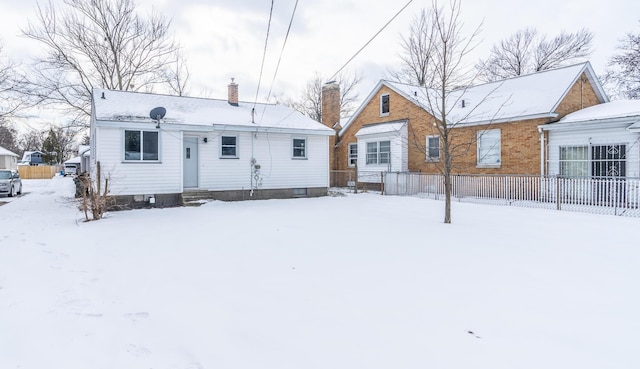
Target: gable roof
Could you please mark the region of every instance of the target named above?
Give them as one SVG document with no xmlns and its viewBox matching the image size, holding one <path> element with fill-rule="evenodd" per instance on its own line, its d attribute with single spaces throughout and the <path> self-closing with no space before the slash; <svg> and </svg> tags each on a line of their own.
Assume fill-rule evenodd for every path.
<svg viewBox="0 0 640 369">
<path fill-rule="evenodd" d="M 160 122 L 180 128 L 188 128 L 183 126 L 199 127 L 203 128 L 218 126 L 243 130 L 255 130 L 293 132 L 303 132 L 311 134 L 334 135 L 333 130 L 291 108 L 281 105 L 272 104 L 240 102 L 237 106 L 231 105 L 225 100 L 187 97 L 111 90 L 95 88 L 93 92 L 92 111 L 92 119 L 102 122 L 120 122 L 149 123 L 156 122 L 149 117 L 151 110 L 156 107 L 162 107 L 166 108 L 166 115 Z"/>
<path fill-rule="evenodd" d="M 461 125 L 484 124 L 492 122 L 503 122 L 557 116 L 555 112 L 561 102 L 578 79 L 584 72 L 593 87 L 598 98 L 602 102 L 609 102 L 608 98 L 588 61 L 580 64 L 559 68 L 482 84 L 452 91 L 446 95 L 448 112 L 451 121 Z M 383 86 L 387 87 L 428 112 L 432 112 L 431 105 L 440 100 L 437 91 L 423 87 L 395 82 L 381 80 L 372 91 L 339 133 L 342 134 L 376 95 Z"/>
<path fill-rule="evenodd" d="M 16 154 L 5 148 L 1 146 L 0 147 L 0 155 L 5 156 L 13 156 L 18 157 L 20 156 Z"/>
</svg>

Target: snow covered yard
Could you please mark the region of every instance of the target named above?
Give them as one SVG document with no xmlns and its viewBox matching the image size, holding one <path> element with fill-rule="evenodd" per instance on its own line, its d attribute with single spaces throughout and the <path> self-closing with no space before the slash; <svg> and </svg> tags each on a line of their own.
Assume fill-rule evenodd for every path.
<svg viewBox="0 0 640 369">
<path fill-rule="evenodd" d="M 265 368 L 284 369 L 511 368 L 640 368 L 638 349 L 640 326 L 640 248 L 638 244 L 638 219 L 533 209 L 454 203 L 452 225 L 442 224 L 442 201 L 362 194 L 343 197 L 227 203 L 214 201 L 198 208 L 151 209 L 111 213 L 102 221 L 85 223 L 73 200 L 73 179 L 57 177 L 49 181 L 25 180 L 25 194 L 0 207 L 0 368 L 126 369 L 246 369 Z"/>
</svg>

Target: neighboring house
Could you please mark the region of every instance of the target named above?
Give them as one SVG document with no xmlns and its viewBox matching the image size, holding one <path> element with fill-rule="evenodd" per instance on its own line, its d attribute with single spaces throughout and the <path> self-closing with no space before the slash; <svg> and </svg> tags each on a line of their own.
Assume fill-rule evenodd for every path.
<svg viewBox="0 0 640 369">
<path fill-rule="evenodd" d="M 450 135 L 457 145 L 466 145 L 466 149 L 459 151 L 453 162 L 453 172 L 461 174 L 541 174 L 542 148 L 545 131 L 539 130 L 539 126 L 554 122 L 566 115 L 583 108 L 607 102 L 607 97 L 589 62 L 581 64 L 550 70 L 452 91 L 447 97 L 448 125 L 456 124 Z M 439 103 L 435 91 L 416 86 L 382 80 L 375 87 L 354 114 L 337 133 L 332 165 L 333 170 L 345 170 L 357 166 L 359 173 L 384 171 L 437 173 L 442 155 L 440 138 L 435 125 L 438 120 L 431 112 L 430 105 Z M 331 109 L 331 104 L 323 101 L 323 123 L 332 128 L 339 118 Z M 329 97 L 335 96 L 336 84 L 325 85 L 323 94 Z M 377 176 L 367 176 L 372 183 L 380 180 Z"/>
<path fill-rule="evenodd" d="M 0 169 L 17 169 L 17 160 L 19 156 L 16 154 L 0 146 Z"/>
<path fill-rule="evenodd" d="M 45 154 L 40 151 L 25 151 L 23 154 L 22 160 L 20 162 L 24 164 L 33 165 L 38 165 L 43 164 L 43 155 Z"/>
<path fill-rule="evenodd" d="M 567 115 L 555 123 L 539 127 L 548 134 L 547 154 L 548 158 L 548 174 L 570 177 L 640 177 L 640 100 L 620 100 L 589 107 Z"/>
<path fill-rule="evenodd" d="M 118 199 L 130 203 L 151 202 L 163 206 L 175 205 L 188 192 L 205 192 L 208 198 L 228 200 L 276 198 L 326 195 L 329 185 L 329 138 L 334 131 L 288 107 L 277 105 L 238 101 L 238 85 L 232 82 L 228 87 L 229 95 L 227 100 L 194 98 L 93 89 L 90 141 L 91 171 L 95 176 L 99 162 L 102 178 L 109 177 L 110 193 Z"/>
<path fill-rule="evenodd" d="M 79 169 L 80 173 L 89 172 L 90 172 L 90 145 L 79 145 L 78 152 L 78 154 L 80 158 L 80 167 Z"/>
</svg>

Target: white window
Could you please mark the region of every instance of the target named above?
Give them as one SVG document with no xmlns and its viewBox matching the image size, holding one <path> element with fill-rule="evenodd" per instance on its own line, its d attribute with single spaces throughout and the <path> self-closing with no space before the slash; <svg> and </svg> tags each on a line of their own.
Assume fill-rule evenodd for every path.
<svg viewBox="0 0 640 369">
<path fill-rule="evenodd" d="M 356 166 L 357 162 L 358 152 L 357 153 L 358 149 L 357 143 L 350 143 L 348 146 L 348 151 L 349 149 L 348 156 L 348 166 L 352 167 Z"/>
<path fill-rule="evenodd" d="M 589 153 L 588 146 L 561 146 L 559 154 L 560 174 L 562 176 L 573 177 L 575 176 L 580 177 L 589 176 Z"/>
<path fill-rule="evenodd" d="M 380 115 L 383 116 L 389 115 L 390 111 L 390 98 L 389 94 L 385 94 L 380 96 Z"/>
<path fill-rule="evenodd" d="M 238 140 L 237 136 L 221 136 L 220 145 L 221 151 L 220 156 L 224 158 L 238 158 L 237 151 L 238 147 L 237 146 Z"/>
<path fill-rule="evenodd" d="M 306 139 L 304 138 L 293 138 L 293 158 L 305 158 L 307 157 L 306 146 Z"/>
<path fill-rule="evenodd" d="M 390 164 L 390 141 L 381 141 L 377 142 L 367 142 L 367 151 L 366 164 L 370 165 L 381 164 Z"/>
<path fill-rule="evenodd" d="M 433 136 L 426 136 L 426 161 L 438 161 L 440 158 L 440 137 L 437 135 Z"/>
<path fill-rule="evenodd" d="M 124 160 L 129 161 L 155 161 L 159 160 L 159 136 L 157 131 L 124 130 Z"/>
<path fill-rule="evenodd" d="M 477 131 L 477 166 L 499 167 L 501 162 L 501 134 L 499 129 L 495 129 L 491 130 Z"/>
</svg>

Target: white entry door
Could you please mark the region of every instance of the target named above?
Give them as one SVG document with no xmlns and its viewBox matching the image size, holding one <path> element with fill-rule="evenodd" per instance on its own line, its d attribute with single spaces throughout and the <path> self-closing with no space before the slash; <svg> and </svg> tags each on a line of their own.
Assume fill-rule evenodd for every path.
<svg viewBox="0 0 640 369">
<path fill-rule="evenodd" d="M 184 137 L 183 144 L 183 184 L 184 188 L 198 188 L 198 137 Z"/>
</svg>

